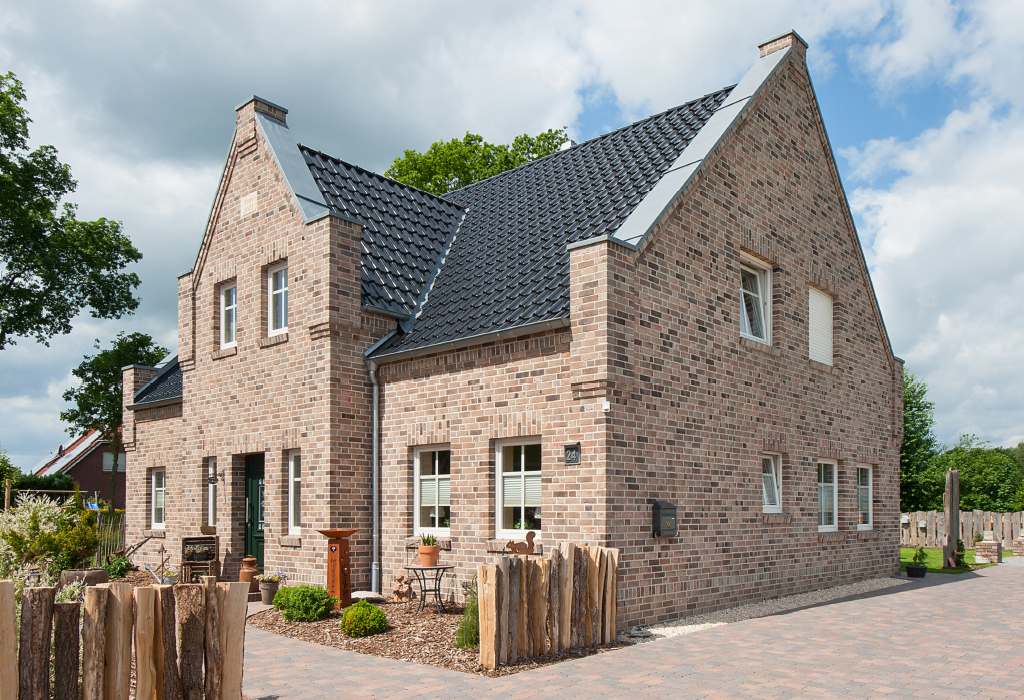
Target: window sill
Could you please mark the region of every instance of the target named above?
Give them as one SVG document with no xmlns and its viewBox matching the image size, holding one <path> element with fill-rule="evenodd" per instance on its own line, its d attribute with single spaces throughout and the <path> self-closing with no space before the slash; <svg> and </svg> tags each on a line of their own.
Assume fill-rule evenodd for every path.
<svg viewBox="0 0 1024 700">
<path fill-rule="evenodd" d="M 507 537 L 501 537 L 487 541 L 487 553 L 494 553 L 513 554 L 505 548 L 509 541 L 520 542 L 525 542 L 525 538 L 519 538 L 517 534 Z M 538 555 L 543 554 L 544 551 L 543 544 L 535 539 L 533 554 Z"/>
<path fill-rule="evenodd" d="M 286 332 L 259 339 L 259 347 L 266 348 L 284 343 L 288 341 L 288 333 Z"/>
<path fill-rule="evenodd" d="M 300 548 L 302 545 L 302 540 L 301 536 L 288 535 L 290 536 L 282 536 L 280 540 L 280 545 L 283 547 L 287 547 Z"/>
<path fill-rule="evenodd" d="M 844 532 L 834 531 L 818 531 L 818 543 L 841 543 L 846 541 L 846 535 Z"/>
<path fill-rule="evenodd" d="M 143 530 L 143 537 L 158 538 L 166 538 L 166 529 L 155 529 Z"/>
<path fill-rule="evenodd" d="M 782 353 L 779 349 L 766 342 L 741 335 L 739 339 L 740 345 L 750 349 L 777 357 Z"/>
<path fill-rule="evenodd" d="M 793 517 L 791 513 L 771 512 L 766 512 L 762 514 L 762 523 L 766 525 L 777 524 L 791 524 L 793 521 Z"/>
<path fill-rule="evenodd" d="M 215 360 L 236 355 L 238 351 L 236 346 L 231 346 L 226 348 L 222 348 L 214 351 L 211 355 L 211 359 Z"/>
<path fill-rule="evenodd" d="M 809 358 L 809 368 L 829 374 L 834 373 L 835 369 L 833 365 L 828 365 L 818 361 Z"/>
</svg>

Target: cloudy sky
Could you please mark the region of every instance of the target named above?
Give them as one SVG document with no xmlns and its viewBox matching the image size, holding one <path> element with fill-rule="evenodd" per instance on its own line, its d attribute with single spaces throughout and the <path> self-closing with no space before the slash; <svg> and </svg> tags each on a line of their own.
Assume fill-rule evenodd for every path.
<svg viewBox="0 0 1024 700">
<path fill-rule="evenodd" d="M 112 323 L 79 318 L 74 331 L 43 346 L 26 339 L 0 353 L 0 443 L 23 470 L 69 439 L 58 417 L 70 373 L 97 338 L 107 342 L 120 330 L 148 331 L 169 348 L 175 346 L 175 276 L 192 265 L 233 130 L 233 108 L 254 93 L 288 107 L 290 126 L 303 143 L 382 172 L 400 152 L 473 131 L 496 143 L 564 124 L 578 142 L 735 82 L 756 59 L 758 42 L 793 27 L 810 43 L 809 66 L 896 354 L 930 386 L 940 440 L 950 443 L 963 431 L 1007 446 L 1024 439 L 1024 301 L 1024 10 L 1019 0 L 881 2 L 876 0 L 644 2 L 274 2 L 32 0 L 0 3 L 0 71 L 13 70 L 26 85 L 33 143 L 55 145 L 80 184 L 73 198 L 81 217 L 119 219 L 145 257 L 139 265 L 142 303 L 135 317 Z"/>
</svg>

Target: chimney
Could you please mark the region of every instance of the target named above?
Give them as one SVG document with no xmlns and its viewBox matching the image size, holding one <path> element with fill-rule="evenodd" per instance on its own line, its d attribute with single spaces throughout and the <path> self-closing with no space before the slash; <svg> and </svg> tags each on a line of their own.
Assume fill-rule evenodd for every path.
<svg viewBox="0 0 1024 700">
<path fill-rule="evenodd" d="M 252 107 L 252 111 L 262 113 L 286 124 L 286 116 L 288 112 L 286 108 L 254 95 L 236 108 L 237 113 L 249 110 L 246 108 Z"/>
<path fill-rule="evenodd" d="M 760 55 L 762 58 L 776 51 L 791 47 L 794 54 L 802 60 L 806 59 L 806 51 L 808 44 L 793 30 L 788 31 L 759 43 Z"/>
<path fill-rule="evenodd" d="M 571 140 L 567 140 L 562 143 L 559 147 L 559 151 L 564 151 L 568 150 L 577 145 L 575 141 Z"/>
</svg>

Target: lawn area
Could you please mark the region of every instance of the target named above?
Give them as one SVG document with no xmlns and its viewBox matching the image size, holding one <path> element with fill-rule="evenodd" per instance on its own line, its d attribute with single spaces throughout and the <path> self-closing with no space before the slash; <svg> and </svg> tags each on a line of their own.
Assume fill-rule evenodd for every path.
<svg viewBox="0 0 1024 700">
<path fill-rule="evenodd" d="M 942 568 L 942 549 L 929 549 L 925 548 L 927 558 L 925 563 L 930 573 L 960 574 L 975 569 L 984 568 L 995 564 L 975 564 L 974 550 L 967 550 L 964 556 L 969 568 L 955 569 Z M 915 550 L 911 548 L 900 548 L 901 571 L 905 571 L 907 564 L 912 562 Z M 1003 550 L 1003 559 L 1013 556 L 1013 552 L 1009 550 Z"/>
</svg>

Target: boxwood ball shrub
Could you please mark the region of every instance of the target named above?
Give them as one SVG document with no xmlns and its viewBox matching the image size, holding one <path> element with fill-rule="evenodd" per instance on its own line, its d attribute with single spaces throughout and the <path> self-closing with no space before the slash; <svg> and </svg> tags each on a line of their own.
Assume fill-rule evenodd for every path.
<svg viewBox="0 0 1024 700">
<path fill-rule="evenodd" d="M 384 632 L 387 628 L 387 620 L 383 610 L 365 600 L 360 600 L 345 610 L 341 625 L 342 630 L 350 637 L 364 637 Z"/>
<path fill-rule="evenodd" d="M 286 620 L 309 622 L 325 619 L 338 604 L 338 600 L 321 587 L 303 584 L 298 586 L 283 588 L 278 591 L 273 602 L 274 606 Z"/>
</svg>

